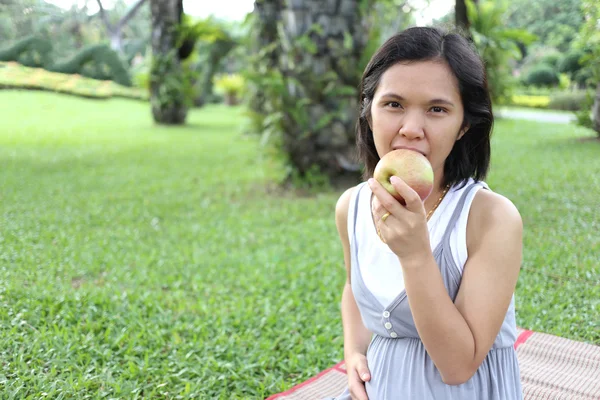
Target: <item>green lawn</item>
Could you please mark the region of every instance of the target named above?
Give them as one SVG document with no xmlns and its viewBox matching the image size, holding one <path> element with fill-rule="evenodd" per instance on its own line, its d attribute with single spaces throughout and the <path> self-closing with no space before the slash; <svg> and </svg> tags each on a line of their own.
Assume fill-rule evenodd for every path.
<svg viewBox="0 0 600 400">
<path fill-rule="evenodd" d="M 338 306 L 345 274 L 333 216 L 338 191 L 310 197 L 272 191 L 270 182 L 278 178 L 281 169 L 261 158 L 257 139 L 240 135 L 241 110 L 217 106 L 191 111 L 186 128 L 157 128 L 151 122 L 149 104 L 121 99 L 97 101 L 48 93 L 0 91 L 0 353 L 0 391 L 6 399 L 73 398 L 257 399 L 287 389 L 342 359 L 342 330 Z M 600 345 L 599 307 L 600 291 L 600 218 L 600 142 L 577 140 L 594 134 L 572 126 L 500 120 L 496 125 L 490 187 L 514 200 L 525 222 L 525 250 L 523 268 L 516 292 L 518 325 Z"/>
</svg>

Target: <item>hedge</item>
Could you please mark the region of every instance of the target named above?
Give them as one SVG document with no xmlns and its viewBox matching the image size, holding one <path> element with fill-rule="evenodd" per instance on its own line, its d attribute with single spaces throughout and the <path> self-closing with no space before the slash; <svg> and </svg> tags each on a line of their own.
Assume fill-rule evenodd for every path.
<svg viewBox="0 0 600 400">
<path fill-rule="evenodd" d="M 83 77 L 77 74 L 67 74 L 52 72 L 39 68 L 33 68 L 27 67 L 15 62 L 0 62 L 0 89 L 11 89 L 44 90 L 74 95 L 82 97 L 97 99 L 107 99 L 113 97 L 119 97 L 143 100 L 148 100 L 148 91 L 135 88 L 126 87 L 109 80 L 104 81 Z"/>
</svg>

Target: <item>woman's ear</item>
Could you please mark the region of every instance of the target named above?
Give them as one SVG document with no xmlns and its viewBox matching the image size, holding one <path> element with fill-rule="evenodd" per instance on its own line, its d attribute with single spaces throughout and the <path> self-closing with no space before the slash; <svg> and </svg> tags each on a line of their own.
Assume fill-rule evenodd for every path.
<svg viewBox="0 0 600 400">
<path fill-rule="evenodd" d="M 457 138 L 456 141 L 459 141 L 470 128 L 470 127 L 468 124 L 461 129 Z"/>
</svg>

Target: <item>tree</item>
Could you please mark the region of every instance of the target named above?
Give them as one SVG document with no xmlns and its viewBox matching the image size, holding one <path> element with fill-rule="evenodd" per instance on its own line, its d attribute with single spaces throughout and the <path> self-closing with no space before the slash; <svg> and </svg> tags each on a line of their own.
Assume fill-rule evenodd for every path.
<svg viewBox="0 0 600 400">
<path fill-rule="evenodd" d="M 262 117 L 263 139 L 274 144 L 286 158 L 288 166 L 287 181 L 298 179 L 309 184 L 355 182 L 359 180 L 361 167 L 355 155 L 355 124 L 357 116 L 357 90 L 361 74 L 360 64 L 368 36 L 363 23 L 361 4 L 367 2 L 358 0 L 321 1 L 306 0 L 302 1 L 256 1 L 255 12 L 259 13 L 258 20 L 267 22 L 267 13 L 277 18 L 275 24 L 260 23 L 264 43 L 268 43 L 275 33 L 277 38 L 262 53 L 263 63 L 254 71 L 266 93 L 267 100 Z"/>
<path fill-rule="evenodd" d="M 103 7 L 101 0 L 96 0 L 100 10 L 100 16 L 105 26 L 110 39 L 111 48 L 121 54 L 123 53 L 122 32 L 125 26 L 135 15 L 146 2 L 146 0 L 138 0 L 115 25 L 111 24 L 106 12 Z"/>
<path fill-rule="evenodd" d="M 178 28 L 181 22 L 183 14 L 182 0 L 151 0 L 152 30 L 152 62 L 150 74 L 150 87 L 152 112 L 155 122 L 162 124 L 184 124 L 187 115 L 189 82 L 187 80 L 187 75 L 183 68 L 179 55 L 179 48 L 181 44 L 179 39 Z"/>
<path fill-rule="evenodd" d="M 518 28 L 522 29 L 526 28 L 529 32 L 538 36 L 540 45 L 548 47 L 554 47 L 563 52 L 570 50 L 573 41 L 576 37 L 583 22 L 583 19 L 580 7 L 582 0 L 538 0 L 534 1 L 528 0 L 509 0 L 508 4 L 506 24 L 508 28 Z"/>
<path fill-rule="evenodd" d="M 486 0 L 476 3 L 471 0 L 465 0 L 468 11 L 468 17 L 471 23 L 470 32 L 474 43 L 485 64 L 487 77 L 493 103 L 503 103 L 511 97 L 511 60 L 519 60 L 521 53 L 517 43 L 530 44 L 537 38 L 525 30 L 505 28 L 506 7 L 494 1 Z"/>
<path fill-rule="evenodd" d="M 591 69 L 591 80 L 596 86 L 596 94 L 591 102 L 592 108 L 592 117 L 590 121 L 586 111 L 579 118 L 580 122 L 590 127 L 596 131 L 600 138 L 600 4 L 595 0 L 582 0 L 582 11 L 585 18 L 585 22 L 582 26 L 578 42 L 578 46 L 584 50 L 584 55 L 581 60 L 587 67 Z"/>
<path fill-rule="evenodd" d="M 467 0 L 456 0 L 455 5 L 455 26 L 462 32 L 466 35 L 470 37 L 470 29 L 472 21 L 471 21 L 469 16 Z M 473 4 L 478 4 L 478 0 L 471 0 Z"/>
</svg>

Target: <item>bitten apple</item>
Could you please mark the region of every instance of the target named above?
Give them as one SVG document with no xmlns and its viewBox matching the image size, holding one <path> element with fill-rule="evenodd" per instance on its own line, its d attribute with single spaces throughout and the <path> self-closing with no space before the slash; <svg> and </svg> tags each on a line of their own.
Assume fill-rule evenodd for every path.
<svg viewBox="0 0 600 400">
<path fill-rule="evenodd" d="M 385 154 L 376 165 L 373 177 L 395 198 L 402 204 L 406 204 L 404 200 L 397 192 L 390 181 L 390 176 L 396 176 L 400 178 L 410 186 L 420 197 L 423 202 L 431 193 L 433 188 L 434 175 L 431 164 L 425 156 L 416 151 L 405 149 L 398 149 Z"/>
</svg>

